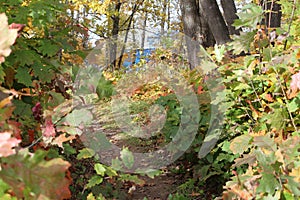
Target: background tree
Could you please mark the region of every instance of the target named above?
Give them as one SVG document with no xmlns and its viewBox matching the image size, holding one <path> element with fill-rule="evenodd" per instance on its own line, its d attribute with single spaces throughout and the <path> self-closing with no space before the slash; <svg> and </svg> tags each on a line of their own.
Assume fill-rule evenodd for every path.
<svg viewBox="0 0 300 200">
<path fill-rule="evenodd" d="M 228 28 L 229 34 L 231 35 L 235 34 L 239 34 L 239 31 L 241 31 L 237 29 L 233 26 L 234 20 L 238 19 L 238 16 L 236 15 L 237 11 L 234 0 L 221 0 L 221 3 L 223 11 L 223 15 Z"/>
<path fill-rule="evenodd" d="M 229 41 L 230 41 L 229 32 L 228 28 L 217 4 L 216 0 L 199 0 L 200 6 L 200 12 L 203 12 L 204 17 L 207 22 L 217 44 L 223 44 Z"/>
<path fill-rule="evenodd" d="M 199 8 L 196 1 L 194 0 L 181 0 L 180 3 L 181 10 L 182 14 L 182 18 L 184 30 L 184 32 L 186 36 L 186 42 L 188 54 L 189 61 L 191 65 L 191 69 L 197 66 L 198 60 L 198 55 L 200 47 L 201 46 L 198 45 L 203 44 L 201 37 L 200 21 Z"/>
<path fill-rule="evenodd" d="M 281 9 L 281 5 L 280 5 L 278 0 L 266 1 L 268 0 L 261 0 L 260 3 L 263 8 L 263 9 L 265 12 L 265 16 L 262 23 L 267 27 L 269 28 L 280 27 L 281 25 L 281 20 L 282 14 Z"/>
</svg>

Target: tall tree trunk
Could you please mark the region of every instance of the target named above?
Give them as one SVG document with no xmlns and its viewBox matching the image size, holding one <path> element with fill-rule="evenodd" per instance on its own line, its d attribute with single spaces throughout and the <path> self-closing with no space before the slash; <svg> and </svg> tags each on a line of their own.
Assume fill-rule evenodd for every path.
<svg viewBox="0 0 300 200">
<path fill-rule="evenodd" d="M 200 45 L 200 18 L 198 6 L 196 0 L 180 0 L 180 6 L 182 13 L 182 17 L 185 36 L 188 54 L 188 57 L 191 69 L 195 68 L 198 64 L 199 59 L 198 58 L 199 49 Z"/>
<path fill-rule="evenodd" d="M 133 18 L 132 25 L 132 33 L 131 31 L 132 35 L 132 40 L 134 41 L 132 41 L 134 46 L 132 47 L 137 48 L 138 45 L 137 44 L 136 36 L 135 33 L 136 35 L 135 30 L 135 21 Z"/>
<path fill-rule="evenodd" d="M 125 35 L 124 42 L 123 46 L 122 47 L 120 56 L 118 64 L 118 68 L 120 69 L 122 64 L 123 56 L 125 52 L 126 46 L 128 39 L 128 37 L 130 30 L 131 25 L 133 21 L 134 15 L 136 12 L 138 8 L 138 4 L 135 4 L 131 15 L 129 16 L 129 20 Z"/>
<path fill-rule="evenodd" d="M 236 7 L 234 1 L 235 0 L 221 0 L 221 4 L 224 12 L 224 17 L 229 31 L 230 35 L 236 34 L 237 35 L 239 34 L 240 30 L 234 29 L 236 28 L 232 25 L 234 22 L 234 20 L 238 19 Z"/>
<path fill-rule="evenodd" d="M 230 41 L 229 32 L 225 22 L 217 4 L 216 0 L 199 0 L 200 8 L 200 12 L 203 12 L 203 14 L 215 39 L 218 45 L 219 44 L 223 44 L 229 41 Z"/>
<path fill-rule="evenodd" d="M 114 12 L 116 13 L 111 17 L 113 21 L 113 26 L 111 34 L 112 36 L 111 40 L 110 59 L 110 63 L 113 71 L 117 66 L 117 62 L 116 60 L 117 58 L 118 38 L 120 22 L 120 16 L 119 16 L 122 3 L 118 0 L 118 1 L 115 6 Z"/>
<path fill-rule="evenodd" d="M 168 0 L 167 9 L 168 9 L 167 14 L 167 28 L 168 30 L 172 27 L 170 25 L 171 23 L 171 0 Z"/>
<path fill-rule="evenodd" d="M 141 48 L 143 51 L 145 44 L 146 34 L 146 30 L 148 17 L 148 13 L 147 10 L 144 16 L 143 27 L 143 28 L 141 40 Z"/>
<path fill-rule="evenodd" d="M 162 7 L 163 5 L 162 9 L 162 13 L 161 26 L 161 33 L 160 33 L 162 37 L 165 33 L 165 26 L 166 22 L 167 10 L 168 0 L 163 0 L 162 3 Z"/>
<path fill-rule="evenodd" d="M 205 18 L 202 11 L 201 13 L 199 9 L 200 17 L 200 24 L 201 40 L 202 42 L 200 43 L 204 46 L 202 47 L 209 47 L 214 46 L 216 42 L 213 35 Z M 197 5 L 199 5 L 198 3 Z"/>
<path fill-rule="evenodd" d="M 265 0 L 261 0 L 261 4 L 263 8 L 265 11 L 265 16 L 263 20 L 263 24 L 264 24 L 269 28 L 273 28 L 282 26 L 281 25 L 281 16 L 282 18 L 281 6 L 282 5 L 278 4 L 278 0 L 273 0 L 269 1 Z"/>
</svg>

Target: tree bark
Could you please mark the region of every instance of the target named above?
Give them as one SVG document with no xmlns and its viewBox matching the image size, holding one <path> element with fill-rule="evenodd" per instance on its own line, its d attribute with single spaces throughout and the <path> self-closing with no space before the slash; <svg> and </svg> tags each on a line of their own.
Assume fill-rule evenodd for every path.
<svg viewBox="0 0 300 200">
<path fill-rule="evenodd" d="M 162 13 L 161 26 L 161 33 L 160 33 L 162 37 L 165 33 L 165 25 L 167 16 L 167 12 L 168 0 L 163 0 L 162 3 L 162 7 L 163 5 L 162 9 Z"/>
<path fill-rule="evenodd" d="M 236 7 L 234 1 L 235 0 L 221 0 L 221 4 L 224 12 L 224 17 L 229 31 L 230 35 L 236 34 L 237 35 L 239 34 L 240 30 L 234 29 L 236 28 L 232 25 L 234 22 L 234 20 L 238 19 L 238 16 L 236 14 L 237 12 Z"/>
<path fill-rule="evenodd" d="M 122 47 L 120 56 L 118 64 L 118 68 L 120 69 L 122 64 L 123 58 L 123 56 L 125 52 L 126 46 L 128 39 L 128 37 L 130 30 L 131 25 L 133 21 L 134 16 L 138 9 L 138 4 L 135 4 L 133 8 L 132 14 L 129 16 L 129 20 L 125 35 L 124 42 L 123 46 Z"/>
<path fill-rule="evenodd" d="M 143 27 L 142 35 L 141 40 L 141 49 L 143 50 L 145 45 L 146 33 L 147 23 L 148 17 L 148 13 L 146 12 L 144 16 Z"/>
<path fill-rule="evenodd" d="M 191 69 L 195 68 L 198 64 L 199 58 L 198 59 L 198 55 L 200 48 L 201 41 L 200 32 L 200 21 L 199 8 L 196 0 L 180 0 L 180 8 L 182 13 L 182 17 L 185 36 L 186 43 L 187 47 L 188 57 Z"/>
<path fill-rule="evenodd" d="M 201 39 L 201 43 L 203 46 L 204 47 L 209 47 L 214 46 L 216 42 L 213 35 L 205 18 L 202 12 L 199 11 L 200 15 L 200 27 L 201 37 L 200 35 Z"/>
<path fill-rule="evenodd" d="M 113 26 L 111 34 L 112 36 L 111 40 L 110 59 L 110 64 L 113 70 L 117 67 L 117 63 L 116 59 L 117 59 L 118 38 L 120 22 L 120 16 L 119 16 L 122 3 L 118 0 L 118 1 L 115 6 L 115 8 L 114 10 L 116 14 L 115 14 L 111 17 L 113 21 Z"/>
<path fill-rule="evenodd" d="M 203 12 L 203 14 L 215 39 L 217 44 L 223 44 L 229 41 L 230 41 L 229 32 L 225 22 L 217 4 L 216 0 L 201 0 L 199 1 L 200 7 L 200 12 Z"/>
</svg>

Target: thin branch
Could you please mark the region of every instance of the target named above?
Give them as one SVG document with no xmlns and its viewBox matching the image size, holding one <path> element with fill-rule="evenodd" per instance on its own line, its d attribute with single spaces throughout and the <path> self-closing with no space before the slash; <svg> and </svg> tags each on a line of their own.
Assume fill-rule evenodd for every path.
<svg viewBox="0 0 300 200">
<path fill-rule="evenodd" d="M 289 22 L 290 20 L 289 25 L 287 35 L 289 35 L 291 28 L 291 27 L 295 13 L 297 0 L 294 0 L 293 5 L 293 7 L 290 19 Z M 286 50 L 287 46 L 287 38 L 284 45 L 284 50 Z"/>
</svg>

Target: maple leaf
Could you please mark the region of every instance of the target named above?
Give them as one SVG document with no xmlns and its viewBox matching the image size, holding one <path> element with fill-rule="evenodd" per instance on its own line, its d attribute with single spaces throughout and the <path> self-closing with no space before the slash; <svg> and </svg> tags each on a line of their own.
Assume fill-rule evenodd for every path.
<svg viewBox="0 0 300 200">
<path fill-rule="evenodd" d="M 21 152 L 20 154 L 9 157 L 4 159 L 5 164 L 1 165 L 2 169 L 0 172 L 0 178 L 5 182 L 10 185 L 14 193 L 18 199 L 52 199 L 59 200 L 68 199 L 71 197 L 71 193 L 69 189 L 69 185 L 71 184 L 71 179 L 65 175 L 67 171 L 70 166 L 70 163 L 61 159 L 62 158 L 56 158 L 46 162 L 45 157 L 48 152 L 42 151 L 38 151 L 31 155 L 28 153 Z"/>
<path fill-rule="evenodd" d="M 8 57 L 11 52 L 10 46 L 14 44 L 17 37 L 17 34 L 18 30 L 16 29 L 9 29 L 7 16 L 3 13 L 1 14 L 0 15 L 0 54 L 0 63 L 4 62 L 5 61 L 4 57 Z"/>
<path fill-rule="evenodd" d="M 15 76 L 15 77 L 18 81 L 20 83 L 25 85 L 26 86 L 31 86 L 32 84 L 32 77 L 31 77 L 29 72 L 30 70 L 29 68 L 23 67 L 19 67 L 17 72 Z"/>
<path fill-rule="evenodd" d="M 24 24 L 13 23 L 9 25 L 9 29 L 17 30 L 18 34 L 18 38 L 20 35 L 20 33 L 19 32 L 23 30 L 25 26 Z"/>
<path fill-rule="evenodd" d="M 77 138 L 76 137 L 75 135 L 72 135 L 68 137 L 66 137 L 66 134 L 62 134 L 60 135 L 53 140 L 52 144 L 55 145 L 56 145 L 62 148 L 63 150 L 63 143 L 66 142 L 71 141 Z"/>
<path fill-rule="evenodd" d="M 46 56 L 52 56 L 56 55 L 59 50 L 59 45 L 58 47 L 55 43 L 54 45 L 50 40 L 44 40 L 40 42 L 41 47 L 40 45 L 39 49 L 45 57 Z"/>
<path fill-rule="evenodd" d="M 292 90 L 293 91 L 298 91 L 296 90 L 300 89 L 300 72 L 297 73 L 292 76 L 292 80 L 290 86 L 290 87 Z"/>
<path fill-rule="evenodd" d="M 9 132 L 3 132 L 1 133 L 0 134 L 0 157 L 6 157 L 12 155 L 16 153 L 14 147 L 18 146 L 18 144 L 22 141 L 17 139 L 18 138 L 11 137 L 11 133 Z"/>
<path fill-rule="evenodd" d="M 42 116 L 42 107 L 39 101 L 37 104 L 36 102 L 36 104 L 32 109 L 32 110 L 35 120 L 40 121 Z"/>
<path fill-rule="evenodd" d="M 54 137 L 55 137 L 56 133 L 53 122 L 52 123 L 52 119 L 51 117 L 47 117 L 45 120 L 45 124 L 43 128 L 42 127 L 42 131 L 43 137 L 47 138 Z"/>
</svg>

